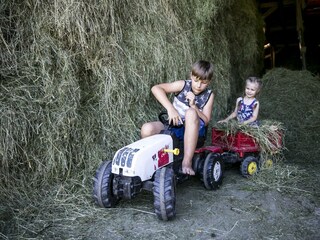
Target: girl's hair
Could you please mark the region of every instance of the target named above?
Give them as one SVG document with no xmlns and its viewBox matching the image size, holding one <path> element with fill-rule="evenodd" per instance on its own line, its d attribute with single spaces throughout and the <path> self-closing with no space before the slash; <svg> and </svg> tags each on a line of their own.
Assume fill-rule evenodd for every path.
<svg viewBox="0 0 320 240">
<path fill-rule="evenodd" d="M 213 75 L 214 68 L 213 64 L 207 61 L 202 60 L 198 60 L 200 61 L 195 62 L 192 67 L 192 72 L 191 72 L 193 76 L 200 78 L 202 80 L 208 80 L 210 81 L 212 79 Z"/>
<path fill-rule="evenodd" d="M 259 93 L 262 87 L 262 82 L 260 78 L 256 77 L 250 77 L 246 79 L 246 83 L 250 82 L 251 83 L 256 83 L 258 86 L 257 93 Z"/>
</svg>

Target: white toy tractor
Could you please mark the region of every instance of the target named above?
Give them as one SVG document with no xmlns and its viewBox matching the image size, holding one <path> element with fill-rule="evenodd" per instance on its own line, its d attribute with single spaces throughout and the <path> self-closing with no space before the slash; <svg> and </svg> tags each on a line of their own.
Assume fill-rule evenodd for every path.
<svg viewBox="0 0 320 240">
<path fill-rule="evenodd" d="M 183 154 L 183 141 L 177 139 L 172 129 L 175 128 L 166 124 L 166 129 L 160 133 L 137 141 L 122 148 L 117 151 L 112 161 L 104 161 L 97 170 L 94 178 L 93 195 L 96 204 L 106 208 L 115 207 L 119 200 L 124 199 L 131 199 L 141 192 L 142 189 L 152 191 L 154 196 L 154 207 L 157 217 L 161 220 L 170 220 L 174 218 L 176 214 L 175 203 L 176 205 L 176 183 L 182 182 L 189 177 L 181 173 L 181 169 Z M 217 155 L 210 153 L 208 154 L 197 154 L 193 161 L 193 168 L 200 179 L 204 184 L 204 187 L 209 190 L 216 190 L 222 183 L 223 172 L 222 159 Z M 164 119 L 159 117 L 164 124 Z"/>
</svg>

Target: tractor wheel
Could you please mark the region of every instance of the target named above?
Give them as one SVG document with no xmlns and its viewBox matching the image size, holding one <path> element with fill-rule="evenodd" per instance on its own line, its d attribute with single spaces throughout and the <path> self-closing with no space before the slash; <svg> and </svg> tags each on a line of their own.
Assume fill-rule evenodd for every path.
<svg viewBox="0 0 320 240">
<path fill-rule="evenodd" d="M 221 160 L 220 156 L 214 153 L 209 153 L 206 158 L 204 163 L 203 172 L 203 182 L 206 189 L 211 190 L 217 190 L 222 183 L 223 173 L 223 164 Z"/>
<path fill-rule="evenodd" d="M 176 186 L 174 172 L 172 168 L 164 167 L 157 170 L 155 174 L 154 181 L 153 193 L 154 197 L 154 204 L 155 212 L 158 218 L 165 221 L 170 220 L 174 218 L 176 214 L 175 206 L 176 200 Z"/>
<path fill-rule="evenodd" d="M 195 153 L 192 162 L 192 167 L 196 174 L 197 175 L 199 174 L 201 176 L 203 172 L 203 162 L 204 154 L 202 153 Z"/>
<path fill-rule="evenodd" d="M 241 173 L 244 177 L 248 177 L 254 175 L 259 169 L 258 161 L 256 157 L 252 156 L 248 156 L 242 161 L 241 166 Z"/>
<path fill-rule="evenodd" d="M 113 193 L 113 182 L 114 174 L 112 174 L 112 162 L 110 161 L 104 161 L 97 170 L 96 173 L 95 177 L 92 179 L 94 180 L 93 185 L 93 197 L 95 201 L 96 204 L 102 207 L 108 208 L 113 207 L 117 204 L 120 199 L 115 195 Z"/>
</svg>

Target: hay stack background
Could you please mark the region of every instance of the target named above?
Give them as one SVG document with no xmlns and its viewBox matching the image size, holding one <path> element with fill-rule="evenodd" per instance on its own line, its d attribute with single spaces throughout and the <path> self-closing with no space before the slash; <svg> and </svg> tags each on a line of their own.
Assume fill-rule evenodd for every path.
<svg viewBox="0 0 320 240">
<path fill-rule="evenodd" d="M 261 57 L 263 44 L 262 25 L 253 0 L 232 0 L 128 1 L 109 0 L 97 1 L 72 0 L 16 1 L 3 0 L 0 4 L 0 189 L 0 228 L 3 233 L 18 238 L 35 237 L 34 233 L 43 233 L 52 237 L 56 230 L 60 236 L 70 236 L 75 232 L 79 233 L 79 224 L 83 224 L 81 216 L 86 215 L 95 218 L 98 210 L 92 206 L 91 191 L 93 173 L 103 159 L 111 159 L 117 149 L 139 138 L 139 128 L 143 122 L 156 119 L 161 108 L 150 93 L 150 87 L 156 83 L 188 78 L 191 64 L 198 59 L 206 59 L 216 64 L 215 80 L 213 86 L 216 94 L 213 122 L 226 116 L 226 108 L 233 107 L 238 92 L 242 91 L 244 79 L 251 75 L 259 75 L 263 61 Z M 287 129 L 286 144 L 293 159 L 297 153 L 301 160 L 315 159 L 319 154 L 317 134 L 319 130 L 319 81 L 307 72 L 290 71 L 285 69 L 274 69 L 264 76 L 265 85 L 261 95 L 261 118 L 281 121 Z"/>
<path fill-rule="evenodd" d="M 277 68 L 267 72 L 263 77 L 264 85 L 259 98 L 261 106 L 260 111 L 260 117 L 276 120 L 282 122 L 286 130 L 285 141 L 286 148 L 288 149 L 285 154 L 287 160 L 290 161 L 305 163 L 318 163 L 320 151 L 319 146 L 319 142 L 320 122 L 319 118 L 320 114 L 320 78 L 307 71 L 294 71 L 282 68 Z"/>
<path fill-rule="evenodd" d="M 18 2 L 6 0 L 0 3 L 1 22 L 0 43 L 1 56 L 0 67 L 1 92 L 0 111 L 1 128 L 0 133 L 0 149 L 1 173 L 3 186 L 17 185 L 19 181 L 28 181 L 35 184 L 73 177 L 86 179 L 92 175 L 102 159 L 111 159 L 117 149 L 138 139 L 140 126 L 143 122 L 155 119 L 161 107 L 150 94 L 150 87 L 156 83 L 188 78 L 191 64 L 198 59 L 206 59 L 216 64 L 215 80 L 213 86 L 217 94 L 214 113 L 214 118 L 225 113 L 228 100 L 232 93 L 238 91 L 236 83 L 250 75 L 257 74 L 261 71 L 261 51 L 263 44 L 261 20 L 258 16 L 254 0 L 230 1 L 218 0 L 194 1 L 119 1 L 115 0 L 93 1 L 54 0 Z"/>
</svg>

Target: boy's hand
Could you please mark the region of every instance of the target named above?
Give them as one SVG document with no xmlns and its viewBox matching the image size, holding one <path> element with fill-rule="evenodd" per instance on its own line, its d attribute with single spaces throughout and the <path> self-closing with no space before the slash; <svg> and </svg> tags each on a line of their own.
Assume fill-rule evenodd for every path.
<svg viewBox="0 0 320 240">
<path fill-rule="evenodd" d="M 175 126 L 177 126 L 181 124 L 183 122 L 179 114 L 175 108 L 171 108 L 173 109 L 167 110 L 168 114 L 168 118 L 169 124 L 171 124 Z"/>
<path fill-rule="evenodd" d="M 196 106 L 195 103 L 195 97 L 194 93 L 190 91 L 190 93 L 189 91 L 186 95 L 186 99 L 188 100 L 190 108 L 191 107 L 195 107 Z"/>
</svg>

